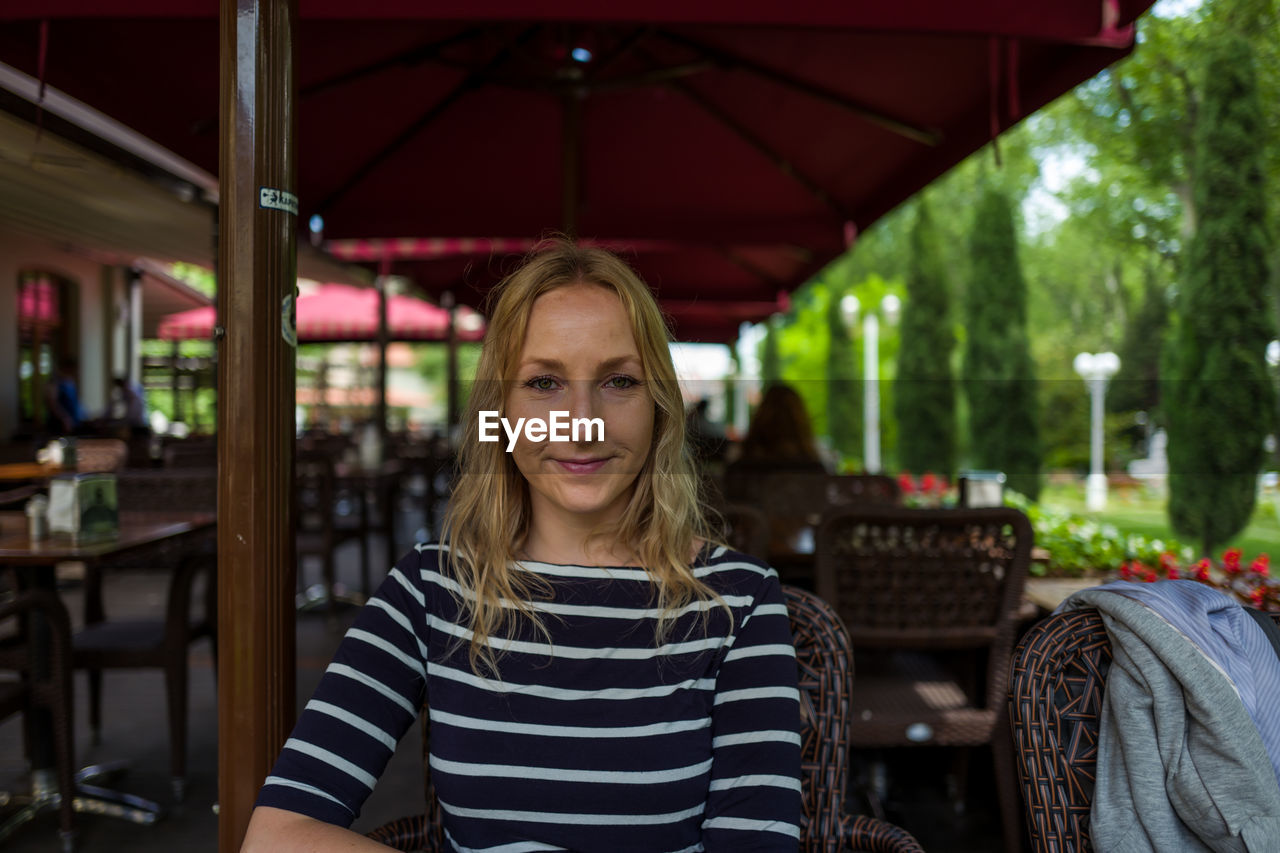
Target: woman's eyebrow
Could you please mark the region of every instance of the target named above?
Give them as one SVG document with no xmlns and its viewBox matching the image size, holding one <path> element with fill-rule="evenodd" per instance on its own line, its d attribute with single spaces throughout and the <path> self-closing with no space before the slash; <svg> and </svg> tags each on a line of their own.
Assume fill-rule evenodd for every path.
<svg viewBox="0 0 1280 853">
<path fill-rule="evenodd" d="M 626 366 L 632 366 L 639 368 L 641 364 L 639 357 L 635 355 L 620 355 L 601 361 L 596 366 L 597 372 L 603 372 Z M 564 362 L 558 359 L 550 358 L 534 357 L 523 360 L 521 364 L 521 368 L 531 368 L 546 369 L 561 372 L 565 372 L 567 368 Z"/>
</svg>

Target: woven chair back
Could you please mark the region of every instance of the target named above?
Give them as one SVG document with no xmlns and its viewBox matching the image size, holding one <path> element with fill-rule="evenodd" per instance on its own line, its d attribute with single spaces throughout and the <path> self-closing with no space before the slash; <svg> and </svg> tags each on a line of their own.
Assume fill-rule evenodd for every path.
<svg viewBox="0 0 1280 853">
<path fill-rule="evenodd" d="M 816 589 L 821 597 L 833 603 L 848 628 L 856 648 L 939 649 L 989 647 L 1001 639 L 1011 645 L 1015 619 L 1025 585 L 1034 535 L 1026 515 L 1013 508 L 965 509 L 914 509 L 873 507 L 831 511 L 817 532 Z"/>
</svg>

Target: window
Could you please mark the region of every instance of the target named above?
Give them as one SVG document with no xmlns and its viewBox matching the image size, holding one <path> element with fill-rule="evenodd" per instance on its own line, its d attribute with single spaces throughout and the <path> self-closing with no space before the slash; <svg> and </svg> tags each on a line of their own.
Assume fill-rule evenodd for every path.
<svg viewBox="0 0 1280 853">
<path fill-rule="evenodd" d="M 45 385 L 54 375 L 60 360 L 74 354 L 73 302 L 75 285 L 65 278 L 43 271 L 26 271 L 18 273 L 17 312 L 19 403 L 19 428 L 40 430 L 46 421 Z"/>
</svg>

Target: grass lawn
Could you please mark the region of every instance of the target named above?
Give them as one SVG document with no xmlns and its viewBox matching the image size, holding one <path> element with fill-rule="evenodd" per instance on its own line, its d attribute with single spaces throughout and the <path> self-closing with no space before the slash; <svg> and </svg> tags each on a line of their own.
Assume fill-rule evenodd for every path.
<svg viewBox="0 0 1280 853">
<path fill-rule="evenodd" d="M 1107 509 L 1097 513 L 1085 512 L 1083 485 L 1051 485 L 1042 491 L 1040 501 L 1044 507 L 1078 514 L 1102 523 L 1114 524 L 1121 531 L 1164 540 L 1176 539 L 1180 544 L 1198 546 L 1190 540 L 1175 535 L 1169 526 L 1164 498 L 1144 491 L 1113 492 L 1109 495 Z M 1260 553 L 1266 553 L 1280 561 L 1280 519 L 1275 511 L 1268 511 L 1266 504 L 1275 509 L 1280 496 L 1266 493 L 1259 501 L 1259 509 L 1246 529 L 1221 548 L 1236 547 L 1241 548 L 1246 565 Z M 1220 557 L 1222 548 L 1213 557 Z"/>
</svg>

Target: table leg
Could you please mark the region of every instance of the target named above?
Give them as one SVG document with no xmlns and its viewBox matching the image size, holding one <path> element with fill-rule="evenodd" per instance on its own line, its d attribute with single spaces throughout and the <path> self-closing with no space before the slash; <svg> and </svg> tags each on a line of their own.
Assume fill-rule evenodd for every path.
<svg viewBox="0 0 1280 853">
<path fill-rule="evenodd" d="M 31 711 L 28 723 L 29 758 L 31 765 L 31 792 L 27 796 L 13 798 L 19 803 L 19 810 L 0 826 L 0 842 L 37 815 L 60 807 L 62 792 L 58 790 L 53 717 L 48 709 L 38 708 Z M 154 824 L 166 812 L 158 803 L 133 795 L 90 784 L 106 776 L 118 776 L 127 769 L 127 761 L 84 768 L 76 774 L 73 808 L 76 812 L 106 815 L 145 825 Z M 34 677 L 47 677 L 50 669 L 51 634 L 47 619 L 35 612 L 29 622 L 32 652 L 31 663 Z M 55 573 L 48 568 L 18 567 L 18 577 L 20 586 L 56 592 Z M 63 848 L 69 850 L 70 838 L 63 838 Z"/>
</svg>

